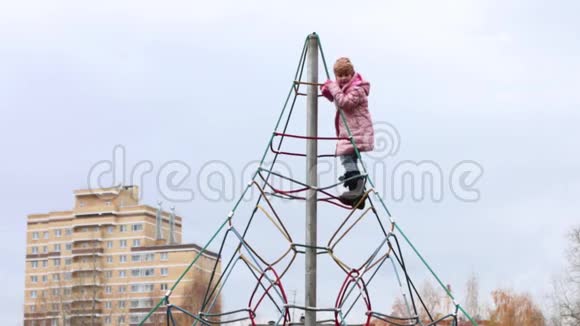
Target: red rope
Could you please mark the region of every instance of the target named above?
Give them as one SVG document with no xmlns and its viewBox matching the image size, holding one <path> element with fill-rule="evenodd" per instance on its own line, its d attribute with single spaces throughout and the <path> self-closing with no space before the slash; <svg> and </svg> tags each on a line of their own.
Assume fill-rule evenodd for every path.
<svg viewBox="0 0 580 326">
<path fill-rule="evenodd" d="M 273 187 L 270 188 L 272 188 L 274 192 L 285 195 L 290 194 L 302 192 L 307 190 L 310 188 L 306 187 L 302 188 L 293 190 L 280 190 Z"/>
<path fill-rule="evenodd" d="M 274 132 L 274 135 L 278 136 L 294 138 L 302 139 L 317 140 L 350 140 L 350 138 L 346 137 L 318 137 L 306 136 L 289 134 Z"/>
<path fill-rule="evenodd" d="M 258 308 L 266 296 L 274 286 L 278 287 L 281 293 L 284 305 L 288 304 L 287 296 L 286 295 L 281 281 L 279 276 L 273 267 L 268 266 L 261 274 L 258 279 L 258 283 L 255 288 L 251 296 L 249 301 L 248 306 L 251 310 L 250 318 L 253 326 L 255 323 L 255 319 L 254 321 L 255 312 Z M 252 310 L 252 302 L 259 286 L 262 280 L 268 271 L 271 271 L 275 277 L 275 281 L 268 286 L 260 297 L 256 304 Z M 284 309 L 284 319 L 282 325 L 286 325 L 287 322 L 290 321 L 289 308 L 286 306 Z"/>
<path fill-rule="evenodd" d="M 288 152 L 275 150 L 273 146 L 273 142 L 270 142 L 270 149 L 273 153 L 281 155 L 298 156 L 302 157 L 306 157 L 306 154 L 292 152 Z M 323 154 L 317 156 L 318 158 L 329 157 L 336 157 L 336 154 Z"/>
<path fill-rule="evenodd" d="M 346 293 L 350 284 L 354 282 L 356 286 L 364 292 L 363 299 L 368 312 L 372 311 L 372 305 L 371 307 L 370 297 L 368 293 L 366 285 L 363 279 L 361 277 L 360 282 L 362 285 L 357 282 L 356 277 L 359 276 L 359 270 L 353 268 L 348 274 L 340 290 L 335 304 L 335 308 L 337 309 L 341 308 L 345 298 Z M 340 326 L 339 317 L 338 311 L 335 311 L 335 326 Z M 369 326 L 370 324 L 371 316 L 372 315 L 368 314 L 365 326 Z"/>
</svg>

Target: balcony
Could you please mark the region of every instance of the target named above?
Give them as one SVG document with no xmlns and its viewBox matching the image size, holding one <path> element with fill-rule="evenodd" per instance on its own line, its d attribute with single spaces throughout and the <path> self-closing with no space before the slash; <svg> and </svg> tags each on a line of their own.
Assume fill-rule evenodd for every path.
<svg viewBox="0 0 580 326">
<path fill-rule="evenodd" d="M 108 205 L 104 203 L 93 203 L 95 204 L 90 204 L 82 207 L 78 206 L 74 209 L 74 215 L 78 217 L 87 216 L 101 216 L 105 217 L 109 216 L 113 214 L 118 210 L 117 206 L 112 203 Z"/>
<path fill-rule="evenodd" d="M 103 235 L 103 231 L 101 230 L 96 231 L 92 230 L 94 231 L 77 231 L 73 232 L 72 241 L 75 242 L 91 242 L 98 241 L 98 242 L 102 241 Z"/>
<path fill-rule="evenodd" d="M 91 263 L 85 263 L 81 264 L 79 263 L 77 264 L 73 264 L 71 269 L 70 272 L 74 274 L 78 273 L 89 272 L 102 272 L 102 268 L 100 267 L 100 263 L 93 264 Z"/>
<path fill-rule="evenodd" d="M 87 323 L 86 324 L 91 324 L 87 322 L 91 319 L 90 318 L 94 316 L 97 320 L 97 324 L 99 324 L 98 322 L 98 318 L 102 316 L 103 316 L 103 310 L 101 309 L 77 309 L 76 311 L 72 310 L 69 315 L 71 319 L 86 319 Z M 78 324 L 75 321 L 74 325 Z M 78 323 L 80 324 L 84 324 L 86 323 Z"/>
<path fill-rule="evenodd" d="M 27 319 L 33 319 L 48 318 L 52 318 L 59 315 L 59 313 L 55 311 L 50 311 L 46 312 L 42 312 L 28 313 L 24 313 L 24 318 Z"/>
<path fill-rule="evenodd" d="M 89 256 L 100 256 L 103 254 L 104 250 L 103 248 L 78 248 L 80 249 L 73 248 L 72 252 L 72 256 L 74 257 Z"/>
<path fill-rule="evenodd" d="M 71 303 L 76 304 L 83 302 L 93 302 L 93 301 L 98 303 L 102 302 L 102 300 L 98 298 L 93 299 L 91 298 L 83 299 L 85 298 L 78 298 L 76 299 L 71 301 Z"/>
<path fill-rule="evenodd" d="M 94 314 L 97 315 L 102 314 L 102 308 L 97 308 L 93 309 L 89 308 L 72 308 L 71 311 L 71 315 L 78 316 L 86 315 L 90 316 Z"/>
<path fill-rule="evenodd" d="M 104 285 L 99 282 L 98 281 L 94 283 L 90 282 L 88 282 L 80 284 L 75 284 L 71 285 L 72 288 L 76 288 L 91 287 L 101 287 Z M 84 301 L 86 301 L 85 299 Z"/>
</svg>

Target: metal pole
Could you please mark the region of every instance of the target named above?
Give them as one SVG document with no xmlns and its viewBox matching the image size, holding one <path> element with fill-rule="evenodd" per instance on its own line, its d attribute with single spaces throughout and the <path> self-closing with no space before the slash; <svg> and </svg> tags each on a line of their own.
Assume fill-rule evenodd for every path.
<svg viewBox="0 0 580 326">
<path fill-rule="evenodd" d="M 305 274 L 305 307 L 316 308 L 317 306 L 316 292 L 317 288 L 317 256 L 316 252 L 317 242 L 317 190 L 309 189 L 307 193 L 306 206 L 306 227 Z M 308 44 L 307 71 L 307 81 L 312 84 L 307 85 L 307 137 L 318 137 L 317 127 L 318 121 L 318 88 L 316 84 L 318 83 L 318 36 L 314 33 L 309 36 Z M 306 183 L 312 187 L 317 187 L 317 139 L 308 139 L 307 144 L 306 170 L 307 176 Z M 305 315 L 305 326 L 316 326 L 316 311 L 312 310 L 306 310 Z"/>
</svg>

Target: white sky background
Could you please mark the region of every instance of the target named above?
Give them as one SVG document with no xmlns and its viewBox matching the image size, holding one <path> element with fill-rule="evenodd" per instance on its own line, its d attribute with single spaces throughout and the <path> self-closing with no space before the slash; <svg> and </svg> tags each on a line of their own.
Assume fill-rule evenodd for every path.
<svg viewBox="0 0 580 326">
<path fill-rule="evenodd" d="M 225 160 L 236 173 L 236 186 L 240 187 L 239 173 L 246 163 L 261 156 L 291 82 L 304 38 L 314 30 L 320 34 L 328 61 L 344 55 L 351 57 L 357 70 L 372 83 L 370 106 L 374 120 L 392 123 L 401 135 L 401 150 L 387 165 L 406 160 L 437 162 L 445 173 L 461 160 L 475 160 L 486 170 L 478 185 L 482 199 L 474 204 L 457 201 L 446 186 L 442 203 L 406 200 L 390 203 L 391 210 L 443 279 L 462 292 L 467 275 L 474 271 L 480 276 L 482 297 L 498 286 L 529 291 L 541 301 L 550 292 L 550 279 L 563 265 L 564 235 L 578 220 L 580 185 L 578 145 L 580 116 L 580 52 L 577 16 L 580 6 L 576 1 L 543 2 L 539 1 L 389 1 L 382 3 L 322 2 L 314 4 L 305 1 L 277 2 L 110 1 L 92 5 L 71 1 L 21 1 L 0 3 L 0 146 L 3 151 L 0 175 L 4 185 L 0 190 L 5 219 L 0 228 L 6 266 L 0 270 L 6 289 L 0 295 L 1 319 L 8 324 L 20 324 L 22 316 L 25 226 L 26 214 L 69 209 L 72 205 L 72 189 L 85 188 L 89 168 L 98 161 L 110 159 L 114 145 L 124 145 L 129 167 L 142 160 L 152 160 L 156 173 L 163 163 L 178 159 L 191 164 L 192 174 L 185 184 L 198 193 L 195 175 L 208 160 Z M 233 206 L 231 202 L 208 202 L 197 193 L 194 202 L 176 204 L 180 215 L 184 216 L 184 240 L 203 244 Z M 332 107 L 325 103 L 321 107 L 320 134 L 332 134 Z M 160 195 L 150 174 L 143 183 L 144 202 L 153 205 Z"/>
</svg>

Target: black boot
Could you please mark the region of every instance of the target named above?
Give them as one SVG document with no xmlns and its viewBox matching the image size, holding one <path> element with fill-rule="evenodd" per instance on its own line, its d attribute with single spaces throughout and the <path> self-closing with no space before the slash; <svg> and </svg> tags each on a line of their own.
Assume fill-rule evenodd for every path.
<svg viewBox="0 0 580 326">
<path fill-rule="evenodd" d="M 356 181 L 357 183 L 358 178 L 354 178 L 359 175 L 360 175 L 360 171 L 347 171 L 343 176 L 339 177 L 339 181 L 345 181 L 343 186 L 346 188 L 349 188 L 349 190 L 353 190 L 356 186 Z"/>
<path fill-rule="evenodd" d="M 353 184 L 351 189 L 351 185 L 349 182 L 349 190 L 341 195 L 338 199 L 344 204 L 349 205 L 354 207 L 361 199 L 364 194 L 365 182 L 364 177 L 355 178 L 351 180 Z M 357 206 L 358 209 L 362 209 L 366 206 L 364 201 Z"/>
</svg>

